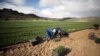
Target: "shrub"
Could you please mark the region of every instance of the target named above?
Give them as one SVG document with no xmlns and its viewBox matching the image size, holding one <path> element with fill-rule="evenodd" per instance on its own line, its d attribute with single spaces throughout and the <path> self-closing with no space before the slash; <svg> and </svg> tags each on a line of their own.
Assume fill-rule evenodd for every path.
<svg viewBox="0 0 100 56">
<path fill-rule="evenodd" d="M 62 46 L 58 46 L 57 48 L 53 49 L 53 56 L 65 56 L 63 55 L 68 54 L 71 50 L 67 48 L 65 48 Z"/>
<path fill-rule="evenodd" d="M 36 45 L 37 45 L 43 42 L 43 39 L 41 37 L 37 36 L 33 39 L 28 41 L 31 42 L 33 46 Z"/>
<path fill-rule="evenodd" d="M 96 43 L 100 43 L 100 38 L 96 38 L 95 41 Z"/>
<path fill-rule="evenodd" d="M 88 38 L 92 40 L 95 40 L 97 36 L 96 35 L 94 32 L 90 32 L 88 35 Z"/>
<path fill-rule="evenodd" d="M 98 30 L 99 28 L 99 24 L 93 24 L 94 29 Z"/>
<path fill-rule="evenodd" d="M 62 35 L 68 37 L 69 37 L 69 33 L 65 31 L 63 31 Z"/>
</svg>

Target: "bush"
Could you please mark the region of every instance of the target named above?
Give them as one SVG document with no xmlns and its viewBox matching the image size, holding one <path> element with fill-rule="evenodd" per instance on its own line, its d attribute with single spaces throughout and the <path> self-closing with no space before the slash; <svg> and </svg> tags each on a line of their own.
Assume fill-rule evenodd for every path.
<svg viewBox="0 0 100 56">
<path fill-rule="evenodd" d="M 43 39 L 41 37 L 37 36 L 33 39 L 28 41 L 31 42 L 33 46 L 36 45 L 37 45 L 43 42 Z"/>
<path fill-rule="evenodd" d="M 95 40 L 97 36 L 96 35 L 94 32 L 90 32 L 88 35 L 88 38 L 92 40 Z"/>
<path fill-rule="evenodd" d="M 62 35 L 68 37 L 69 37 L 69 33 L 65 31 L 63 31 Z"/>
<path fill-rule="evenodd" d="M 100 43 L 100 38 L 96 38 L 95 41 L 96 43 Z"/>
<path fill-rule="evenodd" d="M 99 24 L 93 24 L 94 29 L 98 30 L 99 28 Z"/>
<path fill-rule="evenodd" d="M 69 53 L 71 50 L 67 48 L 65 48 L 62 46 L 58 46 L 57 48 L 53 49 L 53 55 L 51 56 L 64 56 L 64 55 Z"/>
</svg>

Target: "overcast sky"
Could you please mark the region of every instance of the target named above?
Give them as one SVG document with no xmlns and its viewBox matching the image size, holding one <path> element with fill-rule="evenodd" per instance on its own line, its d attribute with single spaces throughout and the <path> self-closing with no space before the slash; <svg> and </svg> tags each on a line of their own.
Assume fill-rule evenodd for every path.
<svg viewBox="0 0 100 56">
<path fill-rule="evenodd" d="M 56 18 L 71 17 L 82 17 L 86 16 L 84 17 L 89 16 L 100 16 L 100 0 L 0 0 L 0 9 L 7 8 L 19 11 L 20 12 L 27 13 L 25 14 L 29 13 L 33 13 L 40 16 L 45 17 Z"/>
</svg>

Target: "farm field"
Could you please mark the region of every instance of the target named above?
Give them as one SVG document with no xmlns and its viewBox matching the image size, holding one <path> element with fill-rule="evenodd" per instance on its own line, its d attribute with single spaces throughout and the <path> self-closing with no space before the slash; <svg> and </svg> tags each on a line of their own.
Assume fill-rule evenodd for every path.
<svg viewBox="0 0 100 56">
<path fill-rule="evenodd" d="M 33 21 L 29 20 L 17 20 L 15 21 L 12 20 L 8 21 L 0 21 L 0 47 L 3 47 L 15 44 L 17 43 L 26 41 L 35 37 L 36 36 L 40 36 L 45 37 L 45 29 L 50 28 L 60 27 L 62 29 L 68 32 L 72 32 L 81 30 L 89 28 L 93 25 L 91 24 L 94 24 L 94 22 L 74 22 L 60 21 L 51 21 L 47 20 L 49 21 L 41 20 L 43 21 L 39 20 L 31 20 Z"/>
<path fill-rule="evenodd" d="M 61 41 L 56 42 L 55 40 L 45 41 L 43 43 L 33 46 L 32 45 L 30 42 L 22 43 L 14 45 L 7 47 L 8 48 L 1 51 L 0 52 L 0 56 L 52 56 L 52 53 L 53 49 L 54 49 L 59 46 L 65 46 L 63 47 L 71 49 L 70 53 L 69 53 L 64 56 L 100 56 L 100 44 L 95 43 L 95 41 L 88 38 L 88 34 L 91 32 L 95 32 L 95 33 L 99 39 L 100 37 L 100 29 L 98 30 L 89 29 L 85 29 L 85 30 L 78 31 L 70 33 L 70 36 L 68 37 L 64 37 L 59 40 Z"/>
<path fill-rule="evenodd" d="M 100 0 L 53 0 L 55 1 L 51 0 L 0 0 L 0 56 L 100 56 L 100 5 Z"/>
</svg>

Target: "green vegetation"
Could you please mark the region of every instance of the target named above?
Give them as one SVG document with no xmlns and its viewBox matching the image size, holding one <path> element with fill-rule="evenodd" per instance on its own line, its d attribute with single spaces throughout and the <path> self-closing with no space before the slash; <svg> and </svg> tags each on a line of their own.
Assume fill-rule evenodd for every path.
<svg viewBox="0 0 100 56">
<path fill-rule="evenodd" d="M 62 27 L 60 28 L 68 32 L 72 32 L 81 30 L 89 28 L 91 26 L 92 26 L 93 23 L 91 22 L 74 22 L 60 21 L 51 21 L 47 20 L 49 21 L 41 20 L 32 20 L 34 21 L 28 20 L 14 20 L 16 21 L 11 20 L 9 21 L 0 21 L 0 47 L 2 47 L 14 44 L 21 42 L 26 41 L 32 38 L 35 38 L 33 37 L 38 35 L 39 36 L 43 36 L 44 38 L 45 34 L 45 29 L 51 27 L 49 28 Z"/>
<path fill-rule="evenodd" d="M 96 38 L 95 41 L 96 43 L 100 43 L 100 38 Z"/>
<path fill-rule="evenodd" d="M 99 24 L 95 24 L 93 25 L 94 29 L 98 30 L 99 28 Z"/>
<path fill-rule="evenodd" d="M 66 48 L 62 46 L 58 46 L 57 48 L 53 49 L 53 53 L 54 51 L 53 55 L 56 56 L 64 56 L 64 55 L 69 53 L 71 50 L 68 48 Z"/>
</svg>

